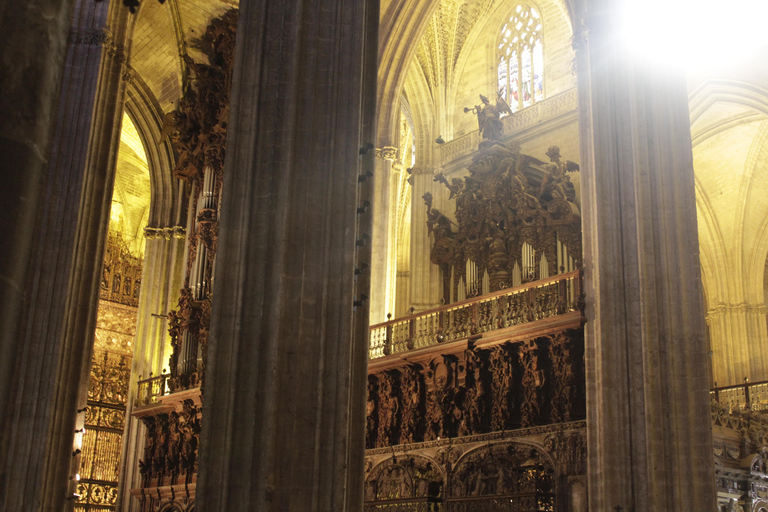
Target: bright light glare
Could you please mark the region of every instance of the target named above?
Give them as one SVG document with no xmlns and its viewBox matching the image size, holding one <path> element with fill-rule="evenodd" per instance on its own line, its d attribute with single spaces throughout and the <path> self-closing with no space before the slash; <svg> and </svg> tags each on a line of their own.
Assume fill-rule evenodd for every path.
<svg viewBox="0 0 768 512">
<path fill-rule="evenodd" d="M 767 41 L 765 24 L 768 17 L 768 0 L 735 0 L 730 2 L 719 0 L 625 0 L 622 19 L 622 30 L 631 49 L 637 53 L 662 65 L 684 66 L 690 70 L 709 67 L 713 64 L 731 62 L 746 57 L 752 48 Z"/>
</svg>

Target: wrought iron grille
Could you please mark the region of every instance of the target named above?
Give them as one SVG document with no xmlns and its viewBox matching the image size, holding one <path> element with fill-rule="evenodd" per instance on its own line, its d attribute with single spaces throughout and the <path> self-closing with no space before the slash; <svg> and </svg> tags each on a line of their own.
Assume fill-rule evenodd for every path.
<svg viewBox="0 0 768 512">
<path fill-rule="evenodd" d="M 99 351 L 94 357 L 89 388 L 82 445 L 77 493 L 79 497 L 75 504 L 75 512 L 111 511 L 115 509 L 117 494 L 118 472 L 122 437 L 125 420 L 127 393 L 130 375 L 130 357 L 105 351 Z"/>
</svg>

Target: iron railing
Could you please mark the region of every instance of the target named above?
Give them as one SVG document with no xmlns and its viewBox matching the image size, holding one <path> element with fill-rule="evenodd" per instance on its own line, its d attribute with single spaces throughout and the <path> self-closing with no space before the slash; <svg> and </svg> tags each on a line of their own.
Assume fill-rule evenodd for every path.
<svg viewBox="0 0 768 512">
<path fill-rule="evenodd" d="M 138 385 L 138 390 L 136 398 L 134 402 L 135 407 L 147 406 L 158 402 L 158 398 L 169 394 L 170 390 L 168 384 L 169 374 L 162 374 L 162 375 L 143 380 L 139 380 Z"/>
<path fill-rule="evenodd" d="M 581 293 L 581 270 L 570 272 L 474 298 L 371 326 L 369 346 L 369 358 L 374 359 L 401 352 L 466 338 L 480 334 L 557 316 L 579 310 Z"/>
<path fill-rule="evenodd" d="M 768 381 L 759 381 L 761 382 L 739 384 L 730 386 L 713 388 L 710 392 L 710 397 L 716 401 L 721 407 L 726 408 L 732 411 L 737 410 L 744 411 L 748 410 L 755 411 L 768 411 Z"/>
</svg>

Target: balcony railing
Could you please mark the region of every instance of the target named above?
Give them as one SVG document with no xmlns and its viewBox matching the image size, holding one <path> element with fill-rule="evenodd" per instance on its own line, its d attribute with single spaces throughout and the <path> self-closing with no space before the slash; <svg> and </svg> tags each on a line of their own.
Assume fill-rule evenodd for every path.
<svg viewBox="0 0 768 512">
<path fill-rule="evenodd" d="M 538 102 L 514 114 L 502 118 L 504 137 L 510 137 L 550 119 L 575 111 L 577 107 L 576 87 L 564 92 Z M 456 159 L 470 154 L 477 151 L 479 144 L 482 140 L 480 130 L 476 130 L 456 138 L 436 147 L 438 160 L 441 166 L 447 166 Z"/>
<path fill-rule="evenodd" d="M 768 381 L 761 381 L 759 382 L 742 384 L 712 389 L 710 393 L 711 398 L 718 402 L 721 407 L 729 409 L 731 411 L 768 411 Z"/>
<path fill-rule="evenodd" d="M 135 407 L 140 407 L 150 405 L 158 402 L 158 398 L 170 393 L 170 389 L 168 385 L 169 374 L 162 374 L 162 375 L 139 381 L 138 384 L 138 392 L 134 403 Z"/>
<path fill-rule="evenodd" d="M 441 498 L 421 497 L 423 498 L 412 498 L 366 502 L 363 511 L 366 512 L 443 512 L 445 509 Z"/>
<path fill-rule="evenodd" d="M 374 359 L 414 349 L 426 347 L 470 337 L 484 333 L 549 318 L 579 310 L 579 300 L 581 296 L 581 270 L 567 273 L 470 299 L 372 326 L 370 332 L 369 358 Z"/>
</svg>

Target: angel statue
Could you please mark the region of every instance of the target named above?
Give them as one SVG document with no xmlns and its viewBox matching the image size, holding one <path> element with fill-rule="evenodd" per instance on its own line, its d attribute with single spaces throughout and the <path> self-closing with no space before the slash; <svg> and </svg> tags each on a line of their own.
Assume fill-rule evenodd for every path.
<svg viewBox="0 0 768 512">
<path fill-rule="evenodd" d="M 501 114 L 512 114 L 511 110 L 500 91 L 497 96 L 496 105 L 492 105 L 487 97 L 481 94 L 479 96 L 483 105 L 477 105 L 471 109 L 464 107 L 464 113 L 471 112 L 477 114 L 479 127 L 482 138 L 499 142 L 502 140 L 503 126 L 500 118 Z"/>
</svg>

